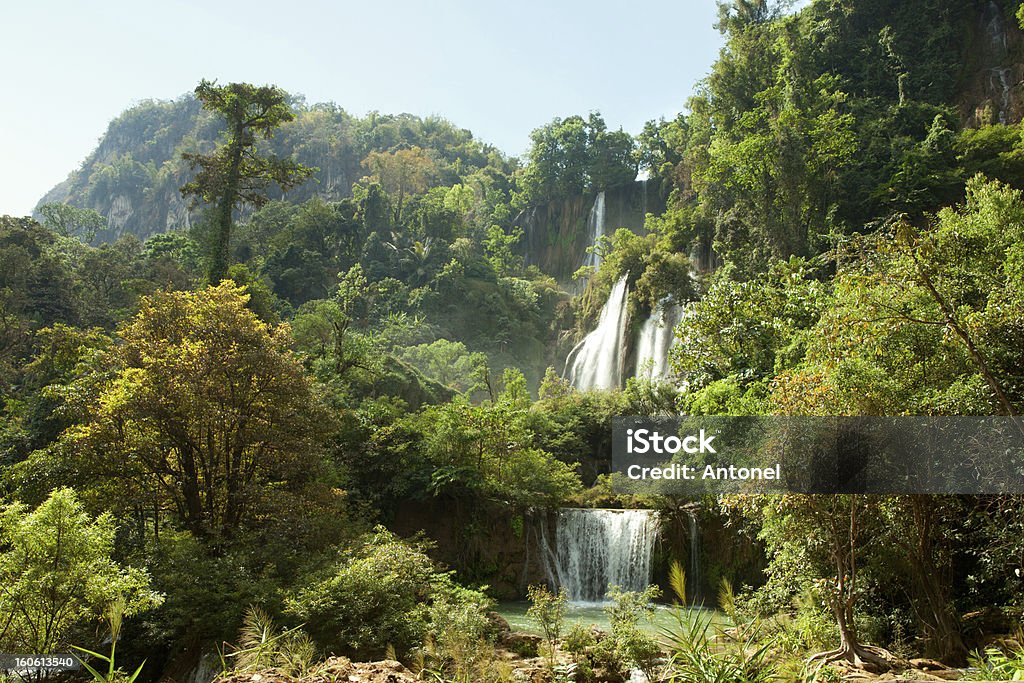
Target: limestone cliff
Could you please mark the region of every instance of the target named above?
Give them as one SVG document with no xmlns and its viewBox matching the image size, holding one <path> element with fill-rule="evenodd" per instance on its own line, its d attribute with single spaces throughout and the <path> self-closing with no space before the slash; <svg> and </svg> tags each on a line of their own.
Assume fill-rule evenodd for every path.
<svg viewBox="0 0 1024 683">
<path fill-rule="evenodd" d="M 984 125 L 1018 123 L 1024 118 L 1024 36 L 1012 11 L 1014 3 L 999 3 L 994 0 L 987 0 L 977 11 L 973 23 L 965 27 L 969 34 L 964 80 L 959 103 L 965 125 L 973 127 Z"/>
<path fill-rule="evenodd" d="M 575 271 L 587 264 L 586 250 L 593 242 L 595 228 L 600 234 L 611 235 L 617 228 L 625 228 L 643 234 L 645 214 L 650 213 L 659 214 L 665 210 L 665 202 L 646 181 L 637 181 L 631 184 L 609 189 L 600 193 L 557 200 L 525 210 L 516 219 L 516 224 L 524 233 L 519 248 L 528 265 L 535 265 L 563 284 L 570 284 Z"/>
<path fill-rule="evenodd" d="M 179 188 L 192 177 L 190 167 L 181 157 L 183 152 L 206 153 L 214 148 L 223 131 L 223 124 L 203 108 L 190 94 L 173 101 L 147 101 L 134 106 L 112 121 L 96 148 L 76 171 L 42 198 L 39 203 L 62 202 L 94 209 L 107 218 L 107 227 L 97 235 L 97 241 L 111 241 L 126 233 L 142 238 L 165 231 L 188 229 L 200 216 L 180 194 Z M 495 149 L 473 138 L 471 133 L 439 118 L 421 118 L 407 114 L 354 117 L 333 104 L 306 105 L 297 100 L 295 120 L 282 126 L 270 141 L 261 141 L 261 152 L 295 159 L 317 170 L 311 179 L 289 192 L 287 198 L 298 203 L 315 195 L 330 202 L 349 197 L 354 183 L 368 173 L 361 165 L 368 153 L 418 145 L 427 151 L 437 166 L 436 183 L 450 184 L 493 161 Z M 285 194 L 272 188 L 270 198 L 283 198 Z"/>
</svg>

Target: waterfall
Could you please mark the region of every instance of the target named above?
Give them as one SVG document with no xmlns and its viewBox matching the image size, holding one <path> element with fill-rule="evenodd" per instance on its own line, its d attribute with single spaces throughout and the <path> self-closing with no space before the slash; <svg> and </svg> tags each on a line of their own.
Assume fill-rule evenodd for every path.
<svg viewBox="0 0 1024 683">
<path fill-rule="evenodd" d="M 699 527 L 696 509 L 687 508 L 686 513 L 689 518 L 689 537 L 690 542 L 688 580 L 688 597 L 691 604 L 698 604 L 703 602 L 701 593 L 702 577 L 700 555 L 700 542 Z"/>
<path fill-rule="evenodd" d="M 184 678 L 185 683 L 210 683 L 220 675 L 221 671 L 221 662 L 215 653 L 205 652 L 201 655 L 196 665 Z"/>
<path fill-rule="evenodd" d="M 600 239 L 605 233 L 605 222 L 606 208 L 605 191 L 599 191 L 588 215 L 587 228 L 591 238 L 590 246 L 595 247 L 598 245 Z M 583 266 L 591 266 L 597 269 L 601 263 L 601 259 L 600 255 L 593 251 L 587 253 L 583 261 Z"/>
<path fill-rule="evenodd" d="M 626 510 L 565 508 L 558 511 L 554 548 L 547 541 L 546 534 L 542 532 L 543 553 L 549 581 L 553 586 L 564 587 L 572 602 L 598 602 L 604 599 L 609 586 L 614 585 L 629 591 L 642 591 L 649 585 L 651 577 L 651 559 L 658 528 L 657 514 L 649 510 Z"/>
<path fill-rule="evenodd" d="M 620 387 L 622 380 L 622 370 L 627 319 L 627 273 L 614 286 L 607 301 L 601 310 L 597 327 L 591 332 L 571 351 L 566 360 L 566 369 L 571 384 L 579 390 L 598 389 L 611 389 Z"/>
<path fill-rule="evenodd" d="M 990 41 L 989 49 L 993 54 L 996 59 L 1001 59 L 1006 56 L 1008 46 L 1002 8 L 993 0 L 989 0 L 983 13 L 982 18 L 983 22 Z"/>
<path fill-rule="evenodd" d="M 674 329 L 679 321 L 681 308 L 664 298 L 656 304 L 649 317 L 642 326 L 638 337 L 635 376 L 640 378 L 655 379 L 663 379 L 669 375 L 669 351 L 674 339 Z"/>
<path fill-rule="evenodd" d="M 525 248 L 523 252 L 523 267 L 533 265 L 531 260 L 533 239 L 533 234 L 536 230 L 537 218 L 537 206 L 529 208 L 523 215 L 525 216 L 525 226 L 524 235 L 520 243 L 525 244 Z"/>
<path fill-rule="evenodd" d="M 989 69 L 989 90 L 998 97 L 998 123 L 1007 125 L 1011 102 L 1011 70 L 1005 66 L 1008 54 L 1007 35 L 1002 9 L 995 1 L 989 0 L 982 15 L 982 22 L 989 41 L 988 46 L 984 50 L 984 61 L 993 67 Z"/>
<path fill-rule="evenodd" d="M 1010 69 L 1006 68 L 995 68 L 991 70 L 991 86 L 993 90 L 1000 92 L 1000 106 L 998 112 L 998 120 L 1000 124 L 1006 125 L 1008 121 L 1008 114 L 1011 94 Z"/>
</svg>

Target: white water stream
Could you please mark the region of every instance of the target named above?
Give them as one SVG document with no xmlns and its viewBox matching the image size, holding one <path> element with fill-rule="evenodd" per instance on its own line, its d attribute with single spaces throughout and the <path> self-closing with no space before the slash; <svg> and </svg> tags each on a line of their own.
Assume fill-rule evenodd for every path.
<svg viewBox="0 0 1024 683">
<path fill-rule="evenodd" d="M 613 389 L 621 386 L 624 357 L 627 316 L 627 276 L 623 276 L 614 286 L 607 301 L 601 310 L 597 327 L 584 338 L 569 354 L 566 361 L 566 375 L 573 386 L 579 390 L 598 389 Z"/>
<path fill-rule="evenodd" d="M 663 299 L 655 307 L 650 316 L 641 327 L 637 344 L 635 377 L 651 379 L 663 379 L 669 375 L 669 351 L 674 341 L 674 329 L 680 320 L 681 308 Z"/>
<path fill-rule="evenodd" d="M 625 510 L 565 508 L 557 511 L 556 533 L 553 543 L 542 533 L 544 563 L 551 585 L 565 588 L 570 600 L 577 603 L 590 603 L 604 601 L 609 586 L 614 585 L 629 591 L 643 591 L 651 581 L 651 557 L 658 530 L 658 521 L 655 513 L 649 510 Z"/>
</svg>

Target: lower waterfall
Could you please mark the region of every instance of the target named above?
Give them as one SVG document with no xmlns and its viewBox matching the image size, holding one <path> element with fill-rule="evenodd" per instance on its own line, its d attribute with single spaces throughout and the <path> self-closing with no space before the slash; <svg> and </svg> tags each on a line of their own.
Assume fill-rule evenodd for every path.
<svg viewBox="0 0 1024 683">
<path fill-rule="evenodd" d="M 565 508 L 558 510 L 555 538 L 553 544 L 542 532 L 542 552 L 549 583 L 565 589 L 572 602 L 598 602 L 604 600 L 609 586 L 614 585 L 629 591 L 642 591 L 649 585 L 651 577 L 651 558 L 658 531 L 657 514 L 649 510 L 628 510 Z"/>
</svg>

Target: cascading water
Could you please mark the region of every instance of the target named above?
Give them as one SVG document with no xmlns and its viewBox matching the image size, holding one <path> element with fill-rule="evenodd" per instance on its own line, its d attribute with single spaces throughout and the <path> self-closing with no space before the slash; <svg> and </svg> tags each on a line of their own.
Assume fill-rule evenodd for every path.
<svg viewBox="0 0 1024 683">
<path fill-rule="evenodd" d="M 566 360 L 566 368 L 570 383 L 578 390 L 618 388 L 621 384 L 627 317 L 628 275 L 624 275 L 614 286 L 607 301 L 601 310 L 597 327 L 584 338 L 569 354 Z"/>
<path fill-rule="evenodd" d="M 1002 8 L 993 0 L 989 0 L 982 16 L 986 32 L 990 42 L 988 49 L 998 59 L 1002 59 L 1008 51 L 1007 38 Z"/>
<path fill-rule="evenodd" d="M 565 508 L 558 511 L 554 546 L 547 542 L 546 534 L 542 533 L 543 552 L 548 579 L 553 586 L 564 587 L 572 602 L 599 602 L 604 600 L 609 586 L 614 585 L 629 591 L 642 591 L 649 585 L 651 577 L 651 557 L 658 530 L 658 522 L 655 512 L 648 510 L 626 510 Z"/>
<path fill-rule="evenodd" d="M 650 174 L 648 169 L 640 169 L 636 177 L 635 181 L 641 183 L 641 215 L 643 219 L 646 223 L 646 216 L 648 209 L 648 182 Z"/>
<path fill-rule="evenodd" d="M 1005 66 L 1008 54 L 1007 33 L 1002 8 L 996 3 L 990 0 L 987 4 L 982 16 L 985 31 L 989 40 L 987 45 L 984 49 L 983 59 L 990 65 L 996 65 L 989 69 L 989 81 L 988 88 L 991 94 L 998 96 L 999 105 L 997 115 L 999 123 L 1007 125 L 1010 110 L 1012 89 L 1011 70 Z"/>
<path fill-rule="evenodd" d="M 1000 124 L 1005 125 L 1008 123 L 1008 114 L 1010 103 L 1011 94 L 1010 69 L 1006 68 L 991 69 L 992 75 L 991 89 L 1000 91 L 1000 106 L 998 112 L 998 120 Z"/>
<path fill-rule="evenodd" d="M 702 576 L 700 556 L 700 538 L 697 511 L 693 509 L 686 509 L 689 520 L 689 528 L 690 544 L 689 557 L 688 596 L 690 603 L 697 604 L 702 603 L 701 586 L 703 581 Z"/>
<path fill-rule="evenodd" d="M 605 191 L 599 191 L 589 213 L 587 225 L 588 233 L 591 238 L 590 246 L 595 248 L 598 244 L 600 239 L 605 233 L 605 222 L 606 208 Z M 601 256 L 592 249 L 586 255 L 583 261 L 583 266 L 590 266 L 596 269 L 601 265 Z"/>
<path fill-rule="evenodd" d="M 674 329 L 680 318 L 681 308 L 667 300 L 663 299 L 653 309 L 650 316 L 641 327 L 637 343 L 636 366 L 635 377 L 651 379 L 663 379 L 669 374 L 669 351 L 674 340 Z"/>
</svg>

